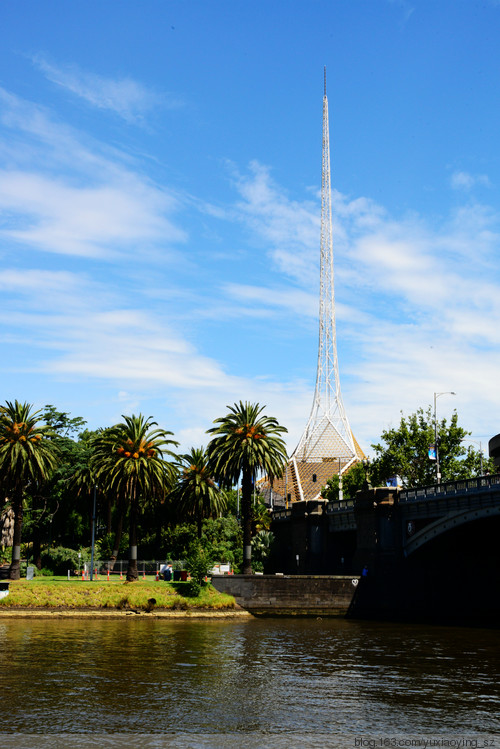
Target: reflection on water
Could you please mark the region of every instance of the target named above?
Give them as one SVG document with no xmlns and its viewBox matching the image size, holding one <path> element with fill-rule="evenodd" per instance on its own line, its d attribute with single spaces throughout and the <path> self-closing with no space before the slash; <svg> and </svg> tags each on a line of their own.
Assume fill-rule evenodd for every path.
<svg viewBox="0 0 500 749">
<path fill-rule="evenodd" d="M 413 626 L 337 620 L 273 619 L 236 621 L 128 620 L 0 620 L 0 664 L 2 705 L 0 731 L 4 733 L 185 734 L 239 735 L 243 733 L 377 735 L 420 733 L 500 734 L 500 702 L 498 633 L 490 630 Z"/>
</svg>

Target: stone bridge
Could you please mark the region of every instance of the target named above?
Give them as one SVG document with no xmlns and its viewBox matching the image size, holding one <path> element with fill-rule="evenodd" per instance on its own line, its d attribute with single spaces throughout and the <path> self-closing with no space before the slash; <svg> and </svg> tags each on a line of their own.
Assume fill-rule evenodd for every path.
<svg viewBox="0 0 500 749">
<path fill-rule="evenodd" d="M 500 474 L 414 489 L 369 488 L 357 494 L 355 499 L 341 502 L 311 501 L 294 503 L 287 509 L 274 512 L 272 528 L 276 538 L 275 552 L 268 571 L 288 574 L 359 575 L 365 565 L 369 568 L 368 584 L 359 587 L 359 596 L 365 596 L 361 608 L 373 615 L 389 613 L 393 616 L 411 612 L 411 619 L 432 609 L 441 611 L 442 618 L 455 619 L 460 610 L 467 621 L 474 615 L 474 620 L 500 618 Z"/>
</svg>

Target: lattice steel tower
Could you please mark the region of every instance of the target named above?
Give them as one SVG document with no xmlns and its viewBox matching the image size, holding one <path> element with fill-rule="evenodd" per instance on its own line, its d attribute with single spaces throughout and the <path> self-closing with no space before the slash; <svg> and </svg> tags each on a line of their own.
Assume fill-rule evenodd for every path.
<svg viewBox="0 0 500 749">
<path fill-rule="evenodd" d="M 329 135 L 328 101 L 326 91 L 326 67 L 324 73 L 322 165 L 320 263 L 319 341 L 316 387 L 311 412 L 303 434 L 291 458 L 286 477 L 286 491 L 289 496 L 293 490 L 293 499 L 298 500 L 315 498 L 319 495 L 321 488 L 334 473 L 343 473 L 356 461 L 362 459 L 364 455 L 352 434 L 343 404 L 340 387 L 337 355 L 334 286 L 331 181 Z"/>
</svg>

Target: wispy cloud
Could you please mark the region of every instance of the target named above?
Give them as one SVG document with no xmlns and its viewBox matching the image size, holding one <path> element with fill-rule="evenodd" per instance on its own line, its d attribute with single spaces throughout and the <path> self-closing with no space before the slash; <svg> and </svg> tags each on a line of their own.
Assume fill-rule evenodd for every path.
<svg viewBox="0 0 500 749">
<path fill-rule="evenodd" d="M 477 186 L 488 187 L 492 187 L 489 177 L 483 174 L 475 175 L 462 171 L 456 171 L 451 176 L 450 182 L 453 189 L 457 190 L 470 191 Z"/>
<path fill-rule="evenodd" d="M 301 202 L 289 199 L 284 192 L 273 180 L 268 167 L 255 161 L 250 164 L 248 174 L 242 174 L 234 171 L 235 184 L 242 199 L 235 207 L 243 221 L 272 248 L 271 253 L 276 269 L 286 275 L 303 283 L 305 279 L 310 279 L 312 284 L 317 276 L 317 246 L 320 224 L 317 203 L 312 201 Z"/>
<path fill-rule="evenodd" d="M 97 143 L 92 149 L 77 132 L 53 122 L 45 111 L 0 89 L 0 100 L 3 105 L 0 122 L 4 129 L 0 134 L 0 146 L 8 166 L 0 171 L 0 208 L 4 217 L 0 225 L 0 237 L 43 251 L 78 256 L 107 258 L 133 251 L 140 244 L 142 253 L 155 244 L 184 242 L 186 233 L 172 221 L 170 216 L 179 206 L 178 199 L 135 171 L 126 156 L 115 151 L 106 153 Z M 19 142 L 24 132 L 24 143 Z"/>
<path fill-rule="evenodd" d="M 317 317 L 318 313 L 318 302 L 317 293 L 291 288 L 261 287 L 232 283 L 224 286 L 225 292 L 241 306 L 249 307 L 259 314 L 269 314 L 269 310 L 276 308 L 282 310 L 286 313 L 302 316 Z"/>
<path fill-rule="evenodd" d="M 80 273 L 30 269 L 21 271 L 9 270 L 0 272 L 0 290 L 6 303 L 0 312 L 0 341 L 18 344 L 30 349 L 30 356 L 15 363 L 15 371 L 47 376 L 56 381 L 107 383 L 116 389 L 116 417 L 130 409 L 141 410 L 153 393 L 158 397 L 162 393 L 180 419 L 193 425 L 179 435 L 186 450 L 191 446 L 193 435 L 198 435 L 198 443 L 206 442 L 204 431 L 214 418 L 224 412 L 227 405 L 240 399 L 255 400 L 270 406 L 290 428 L 291 447 L 299 439 L 303 413 L 308 407 L 309 387 L 301 382 L 280 383 L 273 380 L 235 376 L 214 358 L 202 353 L 183 336 L 176 325 L 144 308 L 130 308 L 117 291 Z"/>
<path fill-rule="evenodd" d="M 500 316 L 499 276 L 496 258 L 500 249 L 500 216 L 488 206 L 469 203 L 453 211 L 440 225 L 434 225 L 417 216 L 391 217 L 383 207 L 364 197 L 352 200 L 336 191 L 334 195 L 335 230 L 334 251 L 335 258 L 338 335 L 341 381 L 348 374 L 345 396 L 352 427 L 365 445 L 391 420 L 398 420 L 400 408 L 409 412 L 431 400 L 433 391 L 454 389 L 459 394 L 452 405 L 458 407 L 465 424 L 474 428 L 480 410 L 485 429 L 497 429 L 489 415 L 493 404 L 500 408 L 500 397 L 494 384 L 496 368 L 500 365 L 498 320 Z M 293 278 L 294 284 L 310 292 L 317 283 L 319 240 L 317 205 L 290 200 L 265 168 L 253 166 L 249 175 L 237 183 L 243 199 L 238 205 L 241 219 L 269 244 L 269 252 L 281 274 Z M 270 307 L 279 302 L 263 290 L 241 289 L 243 300 L 253 298 Z"/>
<path fill-rule="evenodd" d="M 148 180 L 133 159 L 62 124 L 47 111 L 0 89 L 0 150 L 4 166 L 0 173 L 1 339 L 9 355 L 3 369 L 77 387 L 83 382 L 115 392 L 116 419 L 128 408 L 140 409 L 153 397 L 174 413 L 186 439 L 202 443 L 203 429 L 237 399 L 260 401 L 290 429 L 289 444 L 293 449 L 308 416 L 314 385 L 320 225 L 319 196 L 305 190 L 304 197 L 291 196 L 273 177 L 269 168 L 254 161 L 247 169 L 232 169 L 233 201 L 212 213 L 197 199 L 185 200 L 169 187 Z M 442 408 L 457 406 L 465 427 L 482 422 L 482 433 L 495 430 L 500 398 L 496 384 L 500 365 L 498 320 L 500 316 L 498 256 L 500 245 L 500 216 L 489 206 L 471 201 L 469 195 L 439 223 L 414 215 L 394 216 L 370 198 L 334 193 L 334 246 L 338 348 L 344 399 L 353 430 L 366 449 L 402 409 L 409 412 L 431 400 L 433 391 L 456 390 L 456 399 Z M 223 262 L 207 250 L 197 256 L 195 226 L 201 213 L 209 228 L 231 225 L 231 242 L 221 246 Z M 170 253 L 185 250 L 185 260 L 171 273 Z M 247 347 L 244 338 L 247 323 L 260 346 Z M 283 357 L 280 348 L 285 335 L 294 358 Z M 231 256 L 234 237 L 241 248 L 241 264 Z M 190 236 L 182 227 L 189 209 Z M 250 368 L 236 358 L 250 356 Z"/>
<path fill-rule="evenodd" d="M 180 106 L 181 102 L 177 99 L 165 97 L 149 89 L 140 83 L 130 78 L 123 78 L 115 79 L 81 70 L 76 65 L 57 65 L 49 61 L 42 55 L 33 56 L 33 62 L 44 75 L 53 83 L 67 90 L 86 101 L 94 107 L 114 112 L 128 122 L 135 123 L 141 123 L 148 112 L 158 106 L 173 108 Z"/>
</svg>

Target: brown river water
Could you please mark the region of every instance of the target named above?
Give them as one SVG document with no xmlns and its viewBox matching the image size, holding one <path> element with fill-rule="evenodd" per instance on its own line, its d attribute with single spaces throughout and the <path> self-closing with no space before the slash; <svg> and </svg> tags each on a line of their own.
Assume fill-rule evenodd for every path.
<svg viewBox="0 0 500 749">
<path fill-rule="evenodd" d="M 130 618 L 117 620 L 62 620 L 0 619 L 0 747 L 128 747 L 342 747 L 427 746 L 419 741 L 428 741 L 428 746 L 500 747 L 500 633 L 494 630 L 421 626 L 327 619 L 163 620 Z"/>
</svg>

